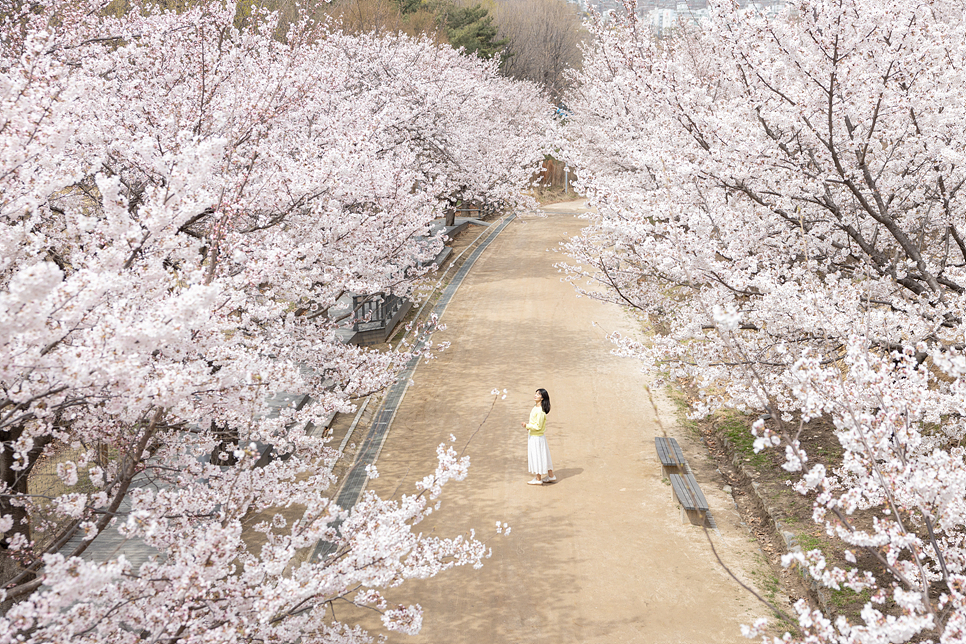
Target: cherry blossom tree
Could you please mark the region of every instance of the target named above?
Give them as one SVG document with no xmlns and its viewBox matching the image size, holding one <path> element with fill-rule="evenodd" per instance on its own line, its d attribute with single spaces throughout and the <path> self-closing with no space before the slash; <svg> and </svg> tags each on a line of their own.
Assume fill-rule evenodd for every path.
<svg viewBox="0 0 966 644">
<path fill-rule="evenodd" d="M 724 406 L 771 415 L 755 424 L 756 449 L 783 446 L 788 470 L 804 472 L 797 490 L 815 493 L 815 520 L 841 539 L 847 560 L 862 552 L 877 560 L 878 575 L 831 567 L 819 551 L 792 555 L 824 584 L 871 592 L 859 624 L 824 616 L 798 603 L 798 632 L 788 641 L 837 642 L 964 641 L 966 536 L 964 341 L 966 130 L 966 13 L 957 1 L 791 1 L 776 16 L 730 2 L 713 2 L 710 24 L 658 41 L 628 6 L 627 17 L 596 26 L 571 105 L 574 113 L 561 142 L 598 212 L 589 228 L 567 246 L 580 262 L 565 266 L 577 285 L 588 275 L 598 283 L 582 291 L 635 308 L 648 316 L 654 333 L 646 344 L 615 336 L 621 350 L 642 360 L 646 368 L 696 383 L 702 395 L 694 413 L 703 414 Z M 843 464 L 834 470 L 811 462 L 799 439 L 804 423 L 821 415 L 832 420 L 843 449 Z M 858 510 L 874 518 L 869 526 L 856 520 Z"/>
<path fill-rule="evenodd" d="M 139 6 L 120 17 L 105 16 L 94 4 L 53 2 L 43 6 L 4 6 L 0 60 L 0 442 L 0 496 L 5 614 L 0 620 L 0 642 L 270 641 L 361 642 L 372 639 L 363 629 L 334 619 L 333 602 L 346 601 L 380 611 L 387 629 L 415 633 L 422 622 L 419 606 L 388 606 L 380 591 L 458 565 L 481 565 L 487 549 L 473 534 L 427 538 L 414 527 L 435 508 L 443 484 L 465 476 L 469 461 L 441 445 L 438 466 L 412 493 L 387 501 L 368 493 L 354 508 L 340 508 L 330 499 L 335 453 L 312 428 L 333 411 L 349 411 L 349 399 L 384 389 L 413 354 L 402 351 L 376 352 L 340 343 L 325 312 L 344 292 L 409 294 L 443 242 L 428 231 L 454 193 L 511 208 L 528 205 L 519 195 L 542 156 L 549 106 L 534 86 L 498 77 L 495 66 L 420 38 L 344 34 L 310 22 L 292 25 L 280 39 L 275 15 L 257 15 L 243 31 L 233 27 L 234 8 L 207 2 L 177 14 Z M 82 557 L 110 525 L 159 552 L 140 568 L 121 557 Z M 30 486 L 30 471 L 43 459 L 57 459 L 62 491 L 38 492 Z M 270 413 L 268 399 L 283 392 L 308 395 L 314 403 Z M 331 554 L 317 560 L 301 556 L 326 540 Z"/>
</svg>

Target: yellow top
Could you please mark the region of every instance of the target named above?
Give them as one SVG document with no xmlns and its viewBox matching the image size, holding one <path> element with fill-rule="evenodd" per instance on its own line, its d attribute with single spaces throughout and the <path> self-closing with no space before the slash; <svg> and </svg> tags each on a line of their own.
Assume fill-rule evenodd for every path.
<svg viewBox="0 0 966 644">
<path fill-rule="evenodd" d="M 529 436 L 543 436 L 545 432 L 546 413 L 542 409 L 541 405 L 535 405 L 531 411 L 529 421 L 526 426 Z"/>
</svg>

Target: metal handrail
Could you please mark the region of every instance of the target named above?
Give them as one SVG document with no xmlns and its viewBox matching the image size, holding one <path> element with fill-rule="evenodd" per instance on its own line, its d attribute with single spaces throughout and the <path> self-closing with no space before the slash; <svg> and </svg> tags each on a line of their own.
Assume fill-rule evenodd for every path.
<svg viewBox="0 0 966 644">
<path fill-rule="evenodd" d="M 375 293 L 377 294 L 359 295 L 353 295 L 353 331 L 359 331 L 362 324 L 376 324 L 371 328 L 385 328 L 388 323 L 403 305 L 404 298 L 394 294 Z"/>
</svg>

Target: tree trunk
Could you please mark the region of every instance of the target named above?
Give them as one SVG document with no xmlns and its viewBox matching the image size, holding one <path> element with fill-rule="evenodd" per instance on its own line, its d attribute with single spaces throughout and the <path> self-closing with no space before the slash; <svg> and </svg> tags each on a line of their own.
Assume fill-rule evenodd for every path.
<svg viewBox="0 0 966 644">
<path fill-rule="evenodd" d="M 237 449 L 239 444 L 239 435 L 237 430 L 226 426 L 221 426 L 212 421 L 211 424 L 211 431 L 213 435 L 219 442 L 212 451 L 210 457 L 210 462 L 215 465 L 228 466 L 236 465 L 238 460 L 234 453 Z M 223 454 L 226 458 L 221 458 Z"/>
<path fill-rule="evenodd" d="M 28 483 L 29 474 L 46 447 L 52 441 L 51 437 L 35 438 L 34 446 L 27 454 L 27 463 L 24 469 L 14 469 L 20 461 L 14 459 L 15 453 L 12 449 L 7 448 L 0 452 L 0 482 L 5 487 L 6 493 L 0 497 L 0 517 L 9 515 L 13 521 L 13 527 L 0 538 L 0 585 L 4 585 L 24 571 L 19 558 L 7 548 L 11 539 L 17 534 L 22 534 L 28 544 L 31 540 L 31 527 L 29 509 L 20 503 L 14 503 L 15 499 L 25 499 L 29 493 Z M 5 443 L 10 443 L 19 439 L 25 429 L 21 427 L 8 431 L 0 432 L 0 439 Z M 4 614 L 9 607 L 6 602 L 0 606 L 0 614 Z M 25 549 L 20 552 L 28 557 L 31 550 Z M 34 575 L 30 575 L 25 581 L 30 581 Z"/>
</svg>

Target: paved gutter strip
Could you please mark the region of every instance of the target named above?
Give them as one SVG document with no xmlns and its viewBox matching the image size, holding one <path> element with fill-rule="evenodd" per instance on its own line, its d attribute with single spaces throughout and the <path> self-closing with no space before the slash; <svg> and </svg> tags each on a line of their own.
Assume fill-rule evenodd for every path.
<svg viewBox="0 0 966 644">
<path fill-rule="evenodd" d="M 488 246 L 516 216 L 512 215 L 504 220 L 480 245 L 466 260 L 454 276 L 453 280 L 447 286 L 444 290 L 441 299 L 434 308 L 433 312 L 439 317 L 441 317 L 446 307 L 459 287 L 462 281 L 482 253 Z"/>
<path fill-rule="evenodd" d="M 340 457 L 344 452 L 345 448 L 368 405 L 371 399 L 371 396 L 367 396 L 360 405 L 355 416 L 342 441 L 338 450 Z"/>
<path fill-rule="evenodd" d="M 355 505 L 361 497 L 368 480 L 366 466 L 375 464 L 381 451 L 396 413 L 404 397 L 421 357 L 416 355 L 408 363 L 388 392 L 373 421 L 367 434 L 360 447 L 356 461 L 348 473 L 336 500 L 338 506 L 346 510 Z M 460 267 L 449 284 L 445 287 L 439 300 L 431 312 L 440 318 L 474 263 L 488 246 L 516 216 L 511 215 L 492 231 L 470 255 Z M 334 543 L 320 540 L 311 559 L 317 561 L 334 552 Z M 423 348 L 427 339 L 422 338 L 415 344 L 414 351 Z"/>
</svg>

